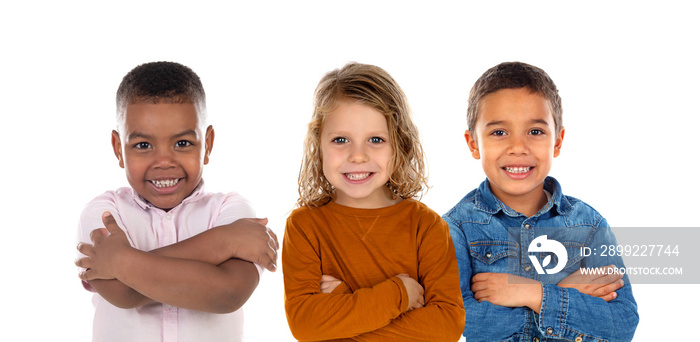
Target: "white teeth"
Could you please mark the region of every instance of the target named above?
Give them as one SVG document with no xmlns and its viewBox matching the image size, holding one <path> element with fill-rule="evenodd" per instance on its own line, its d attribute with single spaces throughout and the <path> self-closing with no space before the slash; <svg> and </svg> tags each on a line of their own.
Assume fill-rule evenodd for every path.
<svg viewBox="0 0 700 342">
<path fill-rule="evenodd" d="M 510 173 L 524 173 L 528 172 L 531 168 L 532 167 L 505 167 L 505 170 Z"/>
<path fill-rule="evenodd" d="M 365 179 L 370 176 L 371 173 L 367 172 L 368 173 L 347 173 L 345 174 L 348 179 L 353 180 L 360 180 Z"/>
<path fill-rule="evenodd" d="M 150 182 L 156 186 L 158 188 L 162 188 L 175 186 L 180 180 L 181 179 L 171 179 L 169 180 L 151 180 Z"/>
</svg>

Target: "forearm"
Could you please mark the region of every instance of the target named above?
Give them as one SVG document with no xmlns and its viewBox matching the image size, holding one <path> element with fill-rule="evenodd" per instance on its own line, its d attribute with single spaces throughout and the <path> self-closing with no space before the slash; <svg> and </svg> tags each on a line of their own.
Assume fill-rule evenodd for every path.
<svg viewBox="0 0 700 342">
<path fill-rule="evenodd" d="M 91 288 L 113 305 L 120 308 L 125 309 L 136 308 L 152 302 L 154 301 L 122 283 L 121 281 L 114 279 L 108 280 L 96 279 L 88 282 Z"/>
<path fill-rule="evenodd" d="M 603 299 L 583 294 L 574 289 L 562 288 L 555 285 L 543 285 L 543 293 L 542 308 L 539 316 L 538 325 L 543 334 L 547 334 L 548 328 L 553 328 L 552 333 L 548 335 L 564 338 L 574 339 L 580 335 L 614 341 L 631 341 L 639 320 L 636 303 L 632 294 L 631 287 L 628 283 L 617 291 L 618 295 L 616 299 L 606 303 Z"/>
<path fill-rule="evenodd" d="M 424 307 L 405 312 L 386 326 L 366 334 L 358 336 L 357 340 L 361 341 L 365 339 L 369 340 L 396 341 L 405 341 L 409 340 L 424 341 L 456 341 L 459 339 L 464 327 L 464 311 L 461 307 L 461 303 L 441 302 L 430 302 Z"/>
<path fill-rule="evenodd" d="M 218 265 L 234 257 L 230 251 L 230 247 L 231 241 L 227 238 L 231 235 L 225 233 L 229 226 L 218 226 L 202 232 L 185 240 L 150 251 L 158 256 L 173 258 L 186 259 L 203 262 L 213 265 Z"/>
<path fill-rule="evenodd" d="M 514 334 L 521 332 L 528 319 L 528 315 L 532 320 L 534 313 L 526 307 L 507 307 L 496 305 L 486 301 L 480 303 L 473 298 L 470 291 L 468 295 L 463 293 L 466 318 L 463 333 L 467 341 L 475 341 L 482 340 L 487 341 L 505 340 Z"/>
<path fill-rule="evenodd" d="M 198 261 L 166 257 L 132 249 L 124 254 L 115 273 L 118 280 L 147 297 L 159 302 L 178 307 L 201 311 L 217 313 L 223 313 L 235 311 L 247 300 L 257 285 L 258 281 L 258 273 L 256 267 L 251 263 L 236 259 L 231 259 L 218 266 Z"/>
<path fill-rule="evenodd" d="M 294 337 L 300 340 L 321 340 L 353 337 L 384 327 L 406 310 L 408 295 L 399 278 L 393 277 L 382 282 L 371 288 L 360 289 L 350 294 L 324 294 L 310 288 L 305 290 L 300 286 L 296 286 L 285 279 L 286 296 L 285 305 L 289 325 Z"/>
</svg>

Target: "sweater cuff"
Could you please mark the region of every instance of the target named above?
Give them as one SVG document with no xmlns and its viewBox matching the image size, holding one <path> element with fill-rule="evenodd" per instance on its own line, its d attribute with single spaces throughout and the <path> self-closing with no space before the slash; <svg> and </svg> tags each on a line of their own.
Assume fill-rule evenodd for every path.
<svg viewBox="0 0 700 342">
<path fill-rule="evenodd" d="M 397 276 L 396 276 L 389 279 L 391 281 L 397 286 L 400 292 L 400 298 L 398 302 L 397 301 L 397 306 L 400 311 L 400 313 L 406 312 L 408 309 L 409 300 L 407 291 L 404 285 L 402 280 Z"/>
</svg>

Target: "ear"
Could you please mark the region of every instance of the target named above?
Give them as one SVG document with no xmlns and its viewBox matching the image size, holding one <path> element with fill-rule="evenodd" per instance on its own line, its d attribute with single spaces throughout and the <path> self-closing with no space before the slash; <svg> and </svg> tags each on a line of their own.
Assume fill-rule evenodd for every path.
<svg viewBox="0 0 700 342">
<path fill-rule="evenodd" d="M 111 143 L 112 145 L 113 151 L 119 162 L 119 167 L 124 168 L 125 167 L 122 150 L 120 137 L 119 133 L 115 130 L 112 131 Z"/>
<path fill-rule="evenodd" d="M 563 141 L 565 132 L 565 130 L 563 126 L 561 130 L 559 133 L 556 138 L 554 148 L 554 155 L 552 156 L 556 157 L 560 154 Z"/>
<path fill-rule="evenodd" d="M 204 163 L 205 165 L 209 163 L 209 156 L 212 150 L 214 142 L 215 133 L 213 128 L 210 124 L 207 128 L 205 136 L 205 144 L 204 159 Z"/>
<path fill-rule="evenodd" d="M 478 148 L 478 144 L 475 138 L 469 130 L 466 130 L 464 136 L 472 155 L 474 159 L 480 159 L 480 153 Z"/>
</svg>

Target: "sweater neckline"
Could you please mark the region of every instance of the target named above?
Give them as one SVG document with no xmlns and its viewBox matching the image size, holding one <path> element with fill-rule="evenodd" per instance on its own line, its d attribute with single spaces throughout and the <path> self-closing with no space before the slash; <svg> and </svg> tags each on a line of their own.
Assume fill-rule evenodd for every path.
<svg viewBox="0 0 700 342">
<path fill-rule="evenodd" d="M 325 205 L 329 210 L 345 215 L 354 216 L 365 216 L 390 215 L 402 210 L 403 210 L 416 201 L 412 199 L 405 199 L 400 202 L 396 204 L 389 206 L 381 208 L 374 208 L 370 209 L 362 208 L 357 208 L 345 206 L 332 201 Z"/>
</svg>

